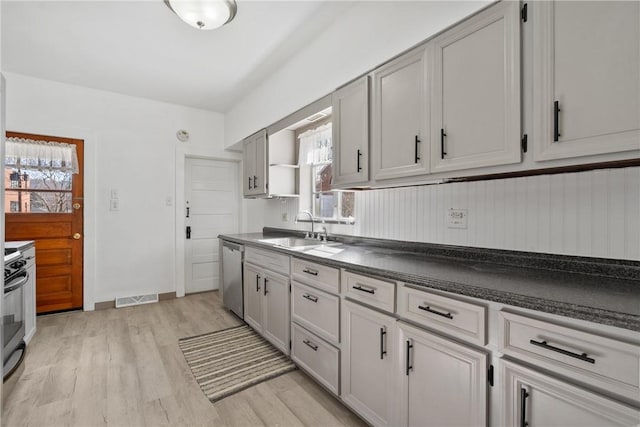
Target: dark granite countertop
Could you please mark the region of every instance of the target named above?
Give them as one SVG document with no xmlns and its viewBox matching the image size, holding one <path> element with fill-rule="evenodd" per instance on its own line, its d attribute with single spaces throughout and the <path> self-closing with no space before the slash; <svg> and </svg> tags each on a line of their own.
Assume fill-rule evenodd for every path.
<svg viewBox="0 0 640 427">
<path fill-rule="evenodd" d="M 219 236 L 224 240 L 270 249 L 304 259 L 336 267 L 392 279 L 416 285 L 501 303 L 633 330 L 640 331 L 640 262 L 630 261 L 605 260 L 516 252 L 365 239 L 346 238 L 338 248 L 343 249 L 340 253 L 326 257 L 258 242 L 263 239 L 292 235 L 278 230 L 265 232 Z"/>
</svg>

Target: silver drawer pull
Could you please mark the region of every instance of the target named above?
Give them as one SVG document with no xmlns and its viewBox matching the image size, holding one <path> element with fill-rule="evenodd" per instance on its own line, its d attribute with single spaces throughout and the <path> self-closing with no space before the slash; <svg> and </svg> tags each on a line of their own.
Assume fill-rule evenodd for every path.
<svg viewBox="0 0 640 427">
<path fill-rule="evenodd" d="M 418 305 L 418 309 L 444 317 L 449 319 L 453 319 L 453 317 L 451 313 L 446 313 L 438 311 L 433 309 L 429 306 L 424 306 Z"/>
<path fill-rule="evenodd" d="M 319 275 L 318 274 L 318 272 L 319 271 L 308 268 L 306 268 L 302 270 L 304 271 L 302 272 L 315 276 Z"/>
<path fill-rule="evenodd" d="M 309 300 L 315 303 L 319 302 L 318 301 L 318 298 L 312 295 L 306 294 L 304 294 L 303 297 L 304 298 Z"/>
<path fill-rule="evenodd" d="M 315 345 L 308 340 L 303 340 L 303 343 L 309 347 L 313 350 L 316 351 L 318 350 L 318 346 L 316 345 Z"/>
<path fill-rule="evenodd" d="M 528 342 L 533 345 L 541 347 L 545 349 L 560 353 L 564 355 L 572 357 L 595 365 L 595 359 L 588 357 L 586 352 L 581 354 L 573 352 L 548 344 L 547 341 L 536 341 L 532 339 Z"/>
<path fill-rule="evenodd" d="M 356 286 L 351 287 L 355 290 L 356 290 L 372 294 L 375 294 L 375 288 L 369 288 L 364 285 L 357 283 Z"/>
</svg>

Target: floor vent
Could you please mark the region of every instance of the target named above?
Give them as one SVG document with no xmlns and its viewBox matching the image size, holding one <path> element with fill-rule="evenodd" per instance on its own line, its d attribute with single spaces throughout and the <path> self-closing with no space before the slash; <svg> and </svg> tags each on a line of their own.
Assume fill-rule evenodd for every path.
<svg viewBox="0 0 640 427">
<path fill-rule="evenodd" d="M 158 302 L 158 294 L 156 293 L 154 294 L 150 294 L 134 296 L 116 298 L 115 307 L 119 308 L 131 306 Z"/>
</svg>

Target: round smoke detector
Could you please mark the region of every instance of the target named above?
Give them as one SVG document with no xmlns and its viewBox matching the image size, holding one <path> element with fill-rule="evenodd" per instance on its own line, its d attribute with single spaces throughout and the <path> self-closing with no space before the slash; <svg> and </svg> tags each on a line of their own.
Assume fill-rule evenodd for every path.
<svg viewBox="0 0 640 427">
<path fill-rule="evenodd" d="M 181 129 L 176 132 L 176 136 L 179 141 L 184 142 L 188 141 L 189 137 L 189 134 L 187 130 Z"/>
</svg>

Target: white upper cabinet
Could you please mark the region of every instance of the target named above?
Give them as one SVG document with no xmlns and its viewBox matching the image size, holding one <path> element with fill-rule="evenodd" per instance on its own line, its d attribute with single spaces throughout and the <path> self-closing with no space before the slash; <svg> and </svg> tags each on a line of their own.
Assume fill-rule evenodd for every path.
<svg viewBox="0 0 640 427">
<path fill-rule="evenodd" d="M 547 1 L 533 3 L 533 83 L 535 160 L 546 160 L 617 152 L 640 149 L 640 3 L 636 1 Z"/>
<path fill-rule="evenodd" d="M 267 138 L 266 131 L 264 129 L 245 139 L 243 144 L 244 148 L 243 165 L 243 192 L 244 196 L 259 196 L 267 193 Z"/>
<path fill-rule="evenodd" d="M 427 81 L 426 48 L 422 46 L 373 71 L 372 112 L 372 159 L 374 180 L 378 180 L 427 174 L 429 170 L 428 96 L 426 90 Z"/>
<path fill-rule="evenodd" d="M 332 139 L 334 153 L 333 158 L 333 185 L 341 186 L 366 183 L 369 179 L 369 77 L 365 76 L 335 91 L 332 96 L 332 111 L 333 121 L 332 130 L 333 134 Z"/>
<path fill-rule="evenodd" d="M 433 40 L 433 51 L 431 91 L 431 172 L 438 172 L 515 163 L 521 162 L 520 91 L 520 11 L 518 2 L 505 1 L 491 7 L 440 35 Z"/>
</svg>

